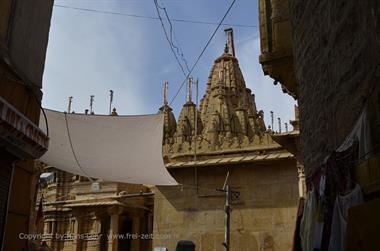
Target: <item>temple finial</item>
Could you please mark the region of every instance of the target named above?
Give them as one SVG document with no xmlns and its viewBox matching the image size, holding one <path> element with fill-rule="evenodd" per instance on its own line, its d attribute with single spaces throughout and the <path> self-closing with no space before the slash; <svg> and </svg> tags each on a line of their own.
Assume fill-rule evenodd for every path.
<svg viewBox="0 0 380 251">
<path fill-rule="evenodd" d="M 163 101 L 164 105 L 167 105 L 168 103 L 168 81 L 165 81 L 163 91 Z"/>
<path fill-rule="evenodd" d="M 233 40 L 233 30 L 232 28 L 228 28 L 224 30 L 226 34 L 227 38 L 226 44 L 225 53 L 228 53 L 235 57 L 234 38 Z"/>
<path fill-rule="evenodd" d="M 192 85 L 193 81 L 192 77 L 189 77 L 188 80 L 187 95 L 187 100 L 185 101 L 189 102 L 192 102 Z"/>
</svg>

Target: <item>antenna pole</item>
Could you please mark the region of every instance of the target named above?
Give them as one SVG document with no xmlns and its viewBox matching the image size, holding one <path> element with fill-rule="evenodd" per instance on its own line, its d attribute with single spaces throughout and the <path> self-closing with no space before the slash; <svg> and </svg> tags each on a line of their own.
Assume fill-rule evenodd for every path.
<svg viewBox="0 0 380 251">
<path fill-rule="evenodd" d="M 90 114 L 93 114 L 93 109 L 94 95 L 91 95 L 90 98 Z"/>
<path fill-rule="evenodd" d="M 69 99 L 68 106 L 68 113 L 71 113 L 71 108 L 73 97 L 74 96 L 71 96 L 67 99 Z"/>
<path fill-rule="evenodd" d="M 271 126 L 273 133 L 274 131 L 274 112 L 272 111 L 270 111 L 271 117 Z"/>
<path fill-rule="evenodd" d="M 110 96 L 109 111 L 109 115 L 111 115 L 111 110 L 113 99 L 113 92 L 114 94 L 113 90 L 110 90 Z"/>
</svg>

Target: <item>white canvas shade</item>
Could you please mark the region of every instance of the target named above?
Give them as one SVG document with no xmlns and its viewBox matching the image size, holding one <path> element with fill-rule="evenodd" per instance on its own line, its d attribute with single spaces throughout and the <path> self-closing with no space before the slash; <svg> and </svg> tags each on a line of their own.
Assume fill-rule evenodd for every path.
<svg viewBox="0 0 380 251">
<path fill-rule="evenodd" d="M 165 167 L 162 156 L 163 114 L 148 115 L 126 116 L 89 115 L 81 114 L 70 114 L 44 109 L 47 117 L 50 141 L 48 151 L 39 160 L 58 169 L 75 174 L 110 181 L 139 184 L 162 185 L 176 185 L 177 183 L 171 176 Z M 40 128 L 46 132 L 46 121 L 41 113 Z M 71 139 L 72 147 L 70 143 L 69 134 Z"/>
</svg>

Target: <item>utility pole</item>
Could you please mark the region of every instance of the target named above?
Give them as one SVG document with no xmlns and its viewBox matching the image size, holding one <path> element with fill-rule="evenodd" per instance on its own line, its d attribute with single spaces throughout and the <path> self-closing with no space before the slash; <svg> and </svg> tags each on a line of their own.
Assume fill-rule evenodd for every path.
<svg viewBox="0 0 380 251">
<path fill-rule="evenodd" d="M 230 186 L 228 185 L 226 185 L 225 190 L 226 197 L 225 206 L 225 239 L 224 243 L 225 251 L 229 251 L 230 249 L 230 220 L 231 208 L 230 204 L 231 194 Z"/>
<path fill-rule="evenodd" d="M 94 114 L 93 108 L 94 96 L 95 95 L 91 95 L 90 98 L 90 114 Z"/>
<path fill-rule="evenodd" d="M 113 99 L 113 90 L 110 90 L 110 96 L 109 111 L 109 115 L 111 115 L 111 111 Z"/>
<path fill-rule="evenodd" d="M 199 82 L 197 78 L 196 83 L 196 104 L 194 118 L 194 158 L 195 178 L 195 182 L 197 194 L 198 194 L 199 190 L 198 189 L 198 175 L 197 162 L 196 164 L 197 158 L 197 144 L 198 126 L 198 122 L 197 124 L 198 118 L 198 82 Z"/>
<path fill-rule="evenodd" d="M 225 215 L 225 230 L 223 246 L 224 246 L 224 251 L 229 251 L 230 249 L 230 226 L 231 210 L 232 212 L 230 203 L 233 195 L 237 198 L 240 196 L 240 193 L 236 191 L 231 190 L 230 186 L 228 184 L 229 175 L 229 171 L 228 170 L 224 184 L 222 189 L 217 189 L 217 191 L 224 192 L 225 194 L 225 209 L 224 207 Z"/>
<path fill-rule="evenodd" d="M 71 96 L 67 99 L 69 99 L 68 106 L 68 113 L 71 113 L 71 108 L 73 97 L 74 96 Z"/>
</svg>

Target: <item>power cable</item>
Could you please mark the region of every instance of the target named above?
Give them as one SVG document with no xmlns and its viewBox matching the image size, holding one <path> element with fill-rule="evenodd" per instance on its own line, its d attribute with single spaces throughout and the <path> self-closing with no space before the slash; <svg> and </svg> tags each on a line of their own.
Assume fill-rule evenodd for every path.
<svg viewBox="0 0 380 251">
<path fill-rule="evenodd" d="M 154 0 L 154 2 L 157 13 L 159 19 L 165 35 L 165 37 L 169 44 L 171 50 L 178 64 L 179 65 L 184 76 L 188 76 L 187 75 L 180 61 L 179 60 L 177 55 L 173 47 L 173 45 L 170 39 L 169 38 L 168 34 L 166 30 L 165 26 L 160 13 L 159 8 L 163 8 L 159 6 L 157 0 Z M 170 26 L 171 28 L 171 35 L 172 33 L 172 26 Z"/>
<path fill-rule="evenodd" d="M 94 9 L 85 8 L 77 7 L 66 5 L 54 4 L 55 7 L 57 7 L 76 10 L 83 11 L 99 13 L 106 14 L 117 15 L 131 17 L 145 19 L 155 20 L 159 20 L 159 18 L 150 16 L 131 14 L 118 12 L 106 11 Z M 175 22 L 190 23 L 195 24 L 214 25 L 218 25 L 218 23 L 213 22 L 203 21 L 184 19 L 179 19 L 175 18 L 177 19 L 171 19 L 171 21 Z M 254 25 L 239 24 L 223 23 L 221 24 L 224 25 L 233 27 L 248 28 L 258 28 L 258 26 Z"/>
<path fill-rule="evenodd" d="M 170 27 L 170 42 L 171 46 L 175 48 L 177 53 L 177 55 L 179 55 L 184 63 L 185 66 L 188 72 L 190 71 L 187 60 L 185 59 L 184 54 L 180 47 L 179 43 L 175 35 L 173 26 L 167 10 L 165 7 L 161 7 L 158 3 L 159 2 L 155 1 L 157 4 L 158 8 L 162 9 L 164 11 L 165 15 Z M 173 41 L 173 36 L 174 38 L 174 39 L 178 45 L 178 46 L 175 45 Z"/>
<path fill-rule="evenodd" d="M 205 51 L 214 37 L 216 33 L 222 24 L 229 12 L 232 8 L 236 1 L 237 0 L 233 0 L 223 17 L 216 28 L 207 42 L 205 46 L 201 52 L 197 59 L 190 70 L 190 71 L 184 80 L 181 84 L 178 90 L 172 99 L 169 105 L 171 105 L 175 99 L 178 95 L 181 90 L 194 69 L 198 63 L 200 59 L 203 55 Z M 154 0 L 156 1 L 158 0 Z"/>
</svg>

